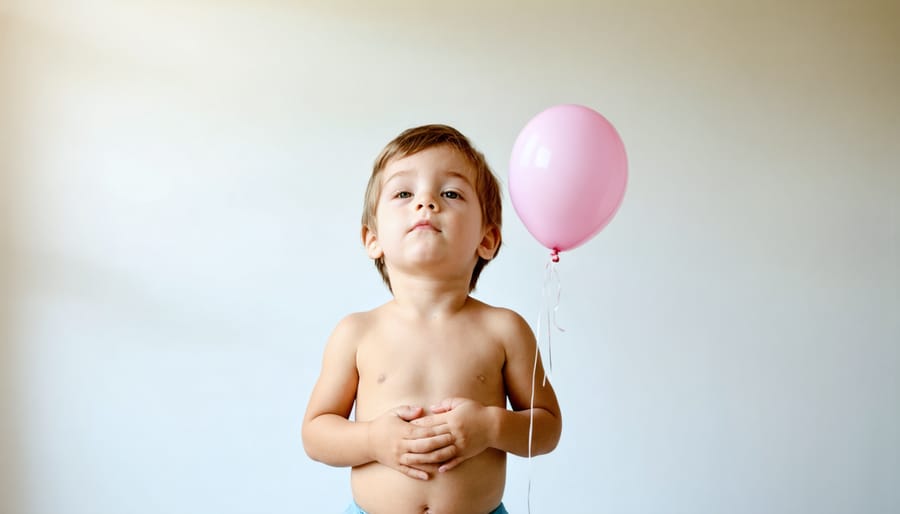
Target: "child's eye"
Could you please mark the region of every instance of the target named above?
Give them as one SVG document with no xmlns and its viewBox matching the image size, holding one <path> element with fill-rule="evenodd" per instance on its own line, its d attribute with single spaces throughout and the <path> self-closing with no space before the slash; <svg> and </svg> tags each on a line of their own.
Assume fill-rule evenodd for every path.
<svg viewBox="0 0 900 514">
<path fill-rule="evenodd" d="M 401 191 L 397 193 L 396 193 L 395 197 L 397 198 L 404 199 L 409 198 L 411 197 L 411 193 L 407 191 Z"/>
<path fill-rule="evenodd" d="M 441 194 L 446 198 L 451 199 L 459 199 L 460 197 L 459 193 L 455 191 L 445 191 Z"/>
</svg>

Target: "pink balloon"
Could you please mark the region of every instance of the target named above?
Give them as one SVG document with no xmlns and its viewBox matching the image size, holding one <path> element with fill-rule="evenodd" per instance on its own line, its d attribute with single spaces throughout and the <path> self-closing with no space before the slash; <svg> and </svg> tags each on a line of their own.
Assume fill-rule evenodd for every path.
<svg viewBox="0 0 900 514">
<path fill-rule="evenodd" d="M 513 147 L 510 163 L 509 192 L 515 211 L 531 234 L 544 246 L 556 253 L 576 248 L 594 236 L 611 221 L 623 200 L 627 179 L 627 161 L 624 146 L 616 130 L 603 116 L 591 109 L 580 105 L 557 105 L 543 111 L 529 121 L 520 133 Z"/>
</svg>

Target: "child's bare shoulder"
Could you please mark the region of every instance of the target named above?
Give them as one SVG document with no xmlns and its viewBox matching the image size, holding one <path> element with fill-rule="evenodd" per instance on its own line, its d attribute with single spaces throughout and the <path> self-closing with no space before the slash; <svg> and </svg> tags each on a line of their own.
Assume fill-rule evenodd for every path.
<svg viewBox="0 0 900 514">
<path fill-rule="evenodd" d="M 335 327 L 330 340 L 335 344 L 343 346 L 350 344 L 354 344 L 360 340 L 383 315 L 380 311 L 381 307 L 368 311 L 350 313 L 340 320 Z"/>
<path fill-rule="evenodd" d="M 480 316 L 492 332 L 502 340 L 520 340 L 523 335 L 531 336 L 531 331 L 530 327 L 523 317 L 515 311 L 511 309 L 503 307 L 493 306 L 476 300 L 476 308 Z"/>
</svg>

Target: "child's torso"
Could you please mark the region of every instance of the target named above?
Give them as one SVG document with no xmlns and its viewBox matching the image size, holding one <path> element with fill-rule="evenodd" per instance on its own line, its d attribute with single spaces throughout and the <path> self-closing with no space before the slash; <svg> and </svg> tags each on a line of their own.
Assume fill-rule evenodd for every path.
<svg viewBox="0 0 900 514">
<path fill-rule="evenodd" d="M 356 420 L 368 421 L 395 407 L 403 405 L 420 406 L 426 409 L 426 415 L 431 414 L 430 407 L 447 398 L 460 397 L 475 400 L 485 405 L 506 407 L 506 395 L 503 377 L 505 352 L 502 342 L 492 335 L 482 316 L 469 316 L 445 323 L 426 326 L 379 320 L 357 348 L 357 366 L 359 374 L 356 409 Z M 354 468 L 351 476 L 356 501 L 376 514 L 380 511 L 392 513 L 487 513 L 499 504 L 504 489 L 506 460 L 505 452 L 489 449 L 446 473 L 430 473 L 433 477 L 427 481 L 415 480 L 383 465 L 374 463 Z"/>
</svg>

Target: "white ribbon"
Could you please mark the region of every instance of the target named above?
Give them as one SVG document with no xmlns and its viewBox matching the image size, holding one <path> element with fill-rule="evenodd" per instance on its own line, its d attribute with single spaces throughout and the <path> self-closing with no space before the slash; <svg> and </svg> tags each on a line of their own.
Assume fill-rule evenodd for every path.
<svg viewBox="0 0 900 514">
<path fill-rule="evenodd" d="M 557 316 L 560 304 L 561 292 L 561 280 L 556 265 L 558 258 L 555 251 L 552 260 L 546 264 L 542 292 L 542 305 L 538 316 L 537 331 L 531 388 L 530 413 L 528 439 L 528 480 L 527 501 L 528 513 L 531 514 L 532 463 L 532 447 L 534 424 L 534 402 L 536 383 L 536 375 L 540 344 L 540 338 L 544 333 L 543 328 L 543 318 L 547 317 L 546 330 L 546 344 L 548 361 L 542 381 L 542 387 L 546 386 L 548 378 L 552 379 L 552 354 L 551 343 L 553 328 L 561 332 L 565 331 L 557 322 Z M 555 284 L 555 294 L 551 295 Z M 552 300 L 553 306 L 549 306 Z"/>
</svg>

